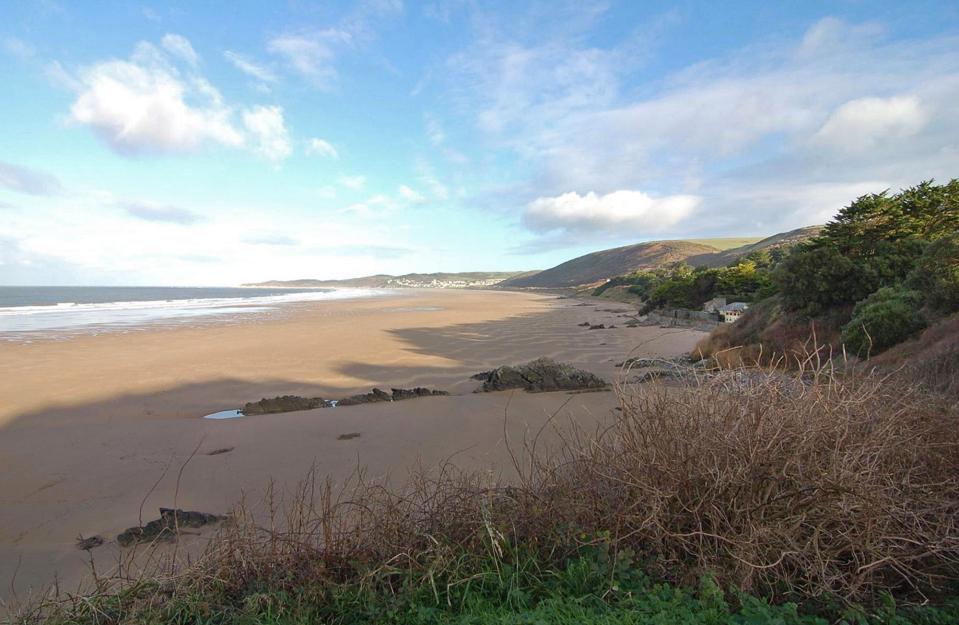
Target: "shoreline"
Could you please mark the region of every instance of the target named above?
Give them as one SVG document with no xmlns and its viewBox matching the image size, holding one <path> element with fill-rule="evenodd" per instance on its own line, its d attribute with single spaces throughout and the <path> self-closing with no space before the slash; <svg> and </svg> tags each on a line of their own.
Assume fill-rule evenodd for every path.
<svg viewBox="0 0 959 625">
<path fill-rule="evenodd" d="M 155 517 L 158 507 L 173 507 L 221 514 L 242 497 L 256 498 L 272 481 L 288 489 L 313 469 L 341 484 L 361 464 L 372 476 L 401 475 L 418 462 L 430 467 L 451 457 L 462 467 L 502 473 L 511 466 L 503 435 L 517 441 L 553 420 L 592 428 L 610 417 L 617 402 L 611 391 L 574 394 L 505 392 L 474 394 L 473 374 L 506 364 L 519 364 L 544 356 L 570 363 L 611 381 L 618 372 L 614 365 L 639 344 L 637 355 L 670 356 L 689 351 L 703 333 L 623 325 L 626 306 L 531 293 L 450 289 L 405 291 L 394 297 L 298 303 L 285 314 L 254 320 L 252 315 L 235 324 L 148 329 L 33 343 L 0 343 L 0 451 L 0 597 L 7 596 L 15 570 L 20 594 L 48 584 L 56 571 L 65 590 L 82 578 L 90 556 L 76 547 L 77 536 L 103 535 L 108 542 L 92 552 L 99 567 L 109 567 L 122 552 L 113 541 L 119 532 L 136 524 L 141 504 L 144 522 Z M 200 417 L 267 397 L 290 394 L 312 397 L 342 397 L 376 388 L 409 388 L 419 386 L 449 391 L 451 396 L 214 420 Z M 593 331 L 579 325 L 587 320 L 617 327 Z M 176 468 L 187 463 L 178 489 Z"/>
</svg>

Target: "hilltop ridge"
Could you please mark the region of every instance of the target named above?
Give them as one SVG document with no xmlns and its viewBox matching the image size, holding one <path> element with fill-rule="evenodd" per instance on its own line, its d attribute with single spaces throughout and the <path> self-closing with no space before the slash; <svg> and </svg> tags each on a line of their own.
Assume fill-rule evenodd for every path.
<svg viewBox="0 0 959 625">
<path fill-rule="evenodd" d="M 516 288 L 551 288 L 574 287 L 593 284 L 635 271 L 655 269 L 684 261 L 693 266 L 718 267 L 724 266 L 736 259 L 758 250 L 775 248 L 796 243 L 814 236 L 821 230 L 821 226 L 809 226 L 763 238 L 759 237 L 731 239 L 679 240 L 652 241 L 593 252 L 570 260 L 554 267 L 537 273 L 518 276 L 504 281 L 498 286 Z M 745 240 L 751 242 L 724 250 L 722 245 L 724 241 L 739 243 Z"/>
</svg>

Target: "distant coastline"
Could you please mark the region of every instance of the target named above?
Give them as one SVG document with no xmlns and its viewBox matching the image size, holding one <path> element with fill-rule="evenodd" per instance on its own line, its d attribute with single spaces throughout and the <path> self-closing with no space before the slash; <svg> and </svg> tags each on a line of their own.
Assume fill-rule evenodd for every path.
<svg viewBox="0 0 959 625">
<path fill-rule="evenodd" d="M 481 288 L 497 285 L 505 281 L 534 273 L 527 271 L 513 271 L 511 272 L 457 272 L 415 273 L 399 275 L 380 274 L 340 280 L 301 279 L 291 280 L 276 280 L 254 283 L 246 283 L 240 286 L 248 288 L 276 288 L 299 289 L 326 288 Z"/>
</svg>

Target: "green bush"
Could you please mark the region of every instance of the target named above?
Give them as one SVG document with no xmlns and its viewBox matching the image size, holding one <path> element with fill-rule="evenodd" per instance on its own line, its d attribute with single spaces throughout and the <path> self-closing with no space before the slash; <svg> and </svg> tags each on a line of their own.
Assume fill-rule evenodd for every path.
<svg viewBox="0 0 959 625">
<path fill-rule="evenodd" d="M 858 356 L 865 357 L 878 353 L 911 337 L 926 327 L 926 322 L 920 310 L 922 303 L 922 296 L 919 292 L 892 287 L 887 287 L 878 290 L 855 306 L 851 320 L 842 329 L 842 340 L 847 349 Z"/>
</svg>

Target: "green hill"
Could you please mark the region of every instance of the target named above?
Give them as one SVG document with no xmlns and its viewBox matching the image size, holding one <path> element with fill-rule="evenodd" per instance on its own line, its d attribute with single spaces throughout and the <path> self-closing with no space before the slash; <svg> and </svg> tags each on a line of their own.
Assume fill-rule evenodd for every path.
<svg viewBox="0 0 959 625">
<path fill-rule="evenodd" d="M 503 282 L 498 286 L 516 288 L 553 288 L 574 287 L 593 284 L 618 276 L 640 270 L 652 270 L 684 261 L 693 266 L 721 267 L 742 256 L 761 249 L 769 249 L 798 242 L 816 235 L 821 226 L 811 226 L 764 238 L 756 237 L 654 241 L 625 246 L 586 254 L 541 272 L 522 275 Z"/>
</svg>

